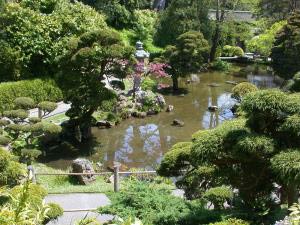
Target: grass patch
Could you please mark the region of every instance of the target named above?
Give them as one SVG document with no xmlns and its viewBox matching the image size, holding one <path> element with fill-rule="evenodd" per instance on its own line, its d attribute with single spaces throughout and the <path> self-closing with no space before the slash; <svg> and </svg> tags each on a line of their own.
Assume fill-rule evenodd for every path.
<svg viewBox="0 0 300 225">
<path fill-rule="evenodd" d="M 107 182 L 108 177 L 101 176 L 97 176 L 97 180 L 89 185 L 84 185 L 76 184 L 73 179 L 67 176 L 49 176 L 39 175 L 41 176 L 37 176 L 37 182 L 43 186 L 48 192 L 49 193 L 53 194 L 72 193 L 93 193 L 95 192 L 100 193 L 104 193 L 108 192 L 113 191 L 113 184 Z M 36 173 L 64 173 L 69 171 L 54 169 L 43 164 L 36 164 L 34 165 Z"/>
<path fill-rule="evenodd" d="M 37 182 L 43 186 L 50 194 L 76 193 L 113 193 L 113 183 L 108 182 L 110 175 L 104 176 L 97 176 L 97 180 L 89 185 L 82 185 L 78 184 L 71 178 L 67 176 L 55 176 L 37 175 Z M 121 184 L 121 189 L 127 187 L 129 183 L 130 183 L 134 180 L 149 180 L 149 184 L 152 188 L 161 189 L 174 190 L 176 188 L 172 181 L 168 179 L 160 177 L 154 177 L 139 175 L 135 176 L 132 176 L 122 179 Z M 61 170 L 52 168 L 40 163 L 34 165 L 36 173 L 63 173 L 70 172 L 67 170 Z"/>
<path fill-rule="evenodd" d="M 43 119 L 44 121 L 51 122 L 56 124 L 60 124 L 65 121 L 69 120 L 69 117 L 64 114 L 66 113 L 63 113 L 59 114 Z"/>
</svg>

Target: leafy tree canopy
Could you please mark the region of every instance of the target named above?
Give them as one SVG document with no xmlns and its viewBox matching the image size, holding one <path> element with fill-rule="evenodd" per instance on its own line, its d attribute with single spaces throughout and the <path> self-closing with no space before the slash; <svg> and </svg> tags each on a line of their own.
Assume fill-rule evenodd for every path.
<svg viewBox="0 0 300 225">
<path fill-rule="evenodd" d="M 211 28 L 210 23 L 208 19 L 208 0 L 193 1 L 195 0 L 177 0 L 171 2 L 170 6 L 162 13 L 157 29 L 155 36 L 155 43 L 159 46 L 163 47 L 170 44 L 174 44 L 176 42 L 176 38 L 180 35 L 191 30 L 202 32 L 206 38 L 210 37 L 210 32 Z"/>
<path fill-rule="evenodd" d="M 281 76 L 287 79 L 290 78 L 300 70 L 300 65 L 297 60 L 300 58 L 300 12 L 295 12 L 292 16 L 288 18 L 287 24 L 280 30 L 275 39 L 274 46 L 271 53 L 271 57 L 273 61 L 273 67 L 276 73 Z"/>
<path fill-rule="evenodd" d="M 300 153 L 300 128 L 299 121 L 300 105 L 300 94 L 287 94 L 277 90 L 264 90 L 249 93 L 242 99 L 241 108 L 245 114 L 245 119 L 241 118 L 225 122 L 220 126 L 211 130 L 200 131 L 194 135 L 192 142 L 188 144 L 177 144 L 166 154 L 159 169 L 159 174 L 166 176 L 174 176 L 183 175 L 177 182 L 177 186 L 185 189 L 188 198 L 196 198 L 207 196 L 211 189 L 225 185 L 238 190 L 238 196 L 242 201 L 241 205 L 255 214 L 271 210 L 276 204 L 270 197 L 275 190 L 273 183 L 276 183 L 283 187 L 283 196 L 288 196 L 287 198 L 281 197 L 281 204 L 287 201 L 290 205 L 296 198 L 296 191 L 299 187 L 298 168 Z M 214 199 L 221 199 L 223 193 L 220 198 L 214 195 Z M 176 148 L 176 146 L 184 145 L 185 147 Z M 219 207 L 222 203 L 216 202 Z"/>
<path fill-rule="evenodd" d="M 106 88 L 104 80 L 108 77 L 112 76 L 124 79 L 129 71 L 129 60 L 131 57 L 133 49 L 125 45 L 117 32 L 109 29 L 86 32 L 78 38 L 74 39 L 69 42 L 69 51 L 62 57 L 60 67 L 59 84 L 63 90 L 65 102 L 72 102 L 71 109 L 66 113 L 75 124 L 87 127 L 91 126 L 92 115 L 98 108 L 101 104 L 102 101 L 111 99 L 114 95 L 112 91 Z"/>
<path fill-rule="evenodd" d="M 3 11 L 0 16 L 0 27 L 1 31 L 0 40 L 1 46 L 5 46 L 0 50 L 0 65 L 5 68 L 0 73 L 3 74 L 5 79 L 18 79 L 31 76 L 53 75 L 56 63 L 54 59 L 66 50 L 66 43 L 71 37 L 80 35 L 87 31 L 104 28 L 106 28 L 106 24 L 103 16 L 90 7 L 78 2 L 72 3 L 68 0 L 52 1 L 37 0 L 33 1 L 23 0 L 18 3 L 7 3 Z"/>
</svg>

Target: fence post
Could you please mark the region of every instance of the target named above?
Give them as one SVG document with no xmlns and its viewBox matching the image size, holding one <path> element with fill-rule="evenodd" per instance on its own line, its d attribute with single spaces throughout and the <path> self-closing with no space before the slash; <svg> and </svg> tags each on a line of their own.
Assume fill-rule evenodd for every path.
<svg viewBox="0 0 300 225">
<path fill-rule="evenodd" d="M 119 163 L 116 163 L 114 166 L 114 192 L 118 192 L 119 190 L 119 170 L 120 166 Z"/>
<path fill-rule="evenodd" d="M 29 176 L 30 177 L 32 182 L 35 183 L 36 183 L 36 175 L 34 169 L 35 168 L 31 165 L 30 164 L 27 168 Z"/>
</svg>

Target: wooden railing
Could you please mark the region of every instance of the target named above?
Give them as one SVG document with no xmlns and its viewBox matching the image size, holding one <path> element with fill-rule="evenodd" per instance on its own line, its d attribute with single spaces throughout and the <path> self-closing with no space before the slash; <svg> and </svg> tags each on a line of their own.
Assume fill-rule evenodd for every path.
<svg viewBox="0 0 300 225">
<path fill-rule="evenodd" d="M 158 173 L 155 171 L 120 171 L 120 165 L 115 165 L 114 168 L 113 172 L 105 172 L 85 173 L 71 173 L 73 172 L 67 173 L 46 173 L 40 172 L 42 173 L 36 172 L 35 172 L 34 168 L 31 166 L 28 167 L 28 171 L 30 175 L 31 173 L 32 180 L 33 182 L 37 182 L 37 177 L 40 176 L 80 176 L 87 175 L 96 176 L 113 175 L 113 182 L 114 192 L 118 192 L 120 189 L 120 175 L 135 175 L 148 174 L 152 174 L 156 175 Z"/>
</svg>

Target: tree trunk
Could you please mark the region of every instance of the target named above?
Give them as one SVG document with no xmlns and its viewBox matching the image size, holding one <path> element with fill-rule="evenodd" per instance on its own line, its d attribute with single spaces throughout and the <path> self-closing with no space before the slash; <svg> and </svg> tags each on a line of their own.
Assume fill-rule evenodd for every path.
<svg viewBox="0 0 300 225">
<path fill-rule="evenodd" d="M 172 76 L 173 86 L 173 90 L 176 91 L 179 89 L 178 81 L 178 77 L 176 76 Z"/>
<path fill-rule="evenodd" d="M 221 25 L 224 21 L 225 17 L 225 10 L 224 8 L 227 2 L 226 0 L 221 0 L 222 2 L 222 4 L 220 4 L 220 0 L 216 0 L 217 5 L 216 14 L 216 27 L 215 32 L 213 36 L 212 43 L 212 45 L 210 53 L 210 62 L 214 61 L 215 59 L 216 54 L 218 45 L 221 37 Z"/>
<path fill-rule="evenodd" d="M 215 59 L 218 45 L 220 38 L 221 31 L 219 22 L 217 22 L 216 26 L 215 33 L 212 40 L 212 45 L 210 53 L 210 62 L 213 62 Z"/>
<path fill-rule="evenodd" d="M 299 195 L 299 191 L 297 189 L 295 185 L 292 184 L 288 186 L 287 193 L 288 206 L 291 207 L 293 204 L 298 202 Z"/>
</svg>

